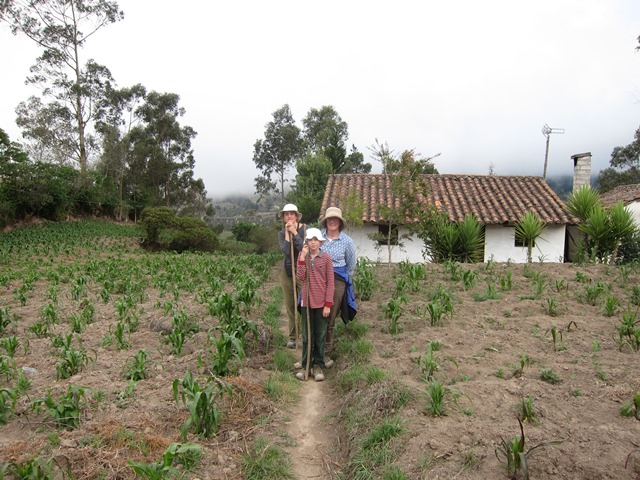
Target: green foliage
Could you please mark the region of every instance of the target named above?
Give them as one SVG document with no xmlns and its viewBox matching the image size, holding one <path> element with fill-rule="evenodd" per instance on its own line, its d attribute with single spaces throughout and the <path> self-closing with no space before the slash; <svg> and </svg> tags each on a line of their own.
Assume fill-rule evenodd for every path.
<svg viewBox="0 0 640 480">
<path fill-rule="evenodd" d="M 370 260 L 365 257 L 359 257 L 357 260 L 356 268 L 352 279 L 357 297 L 361 300 L 366 301 L 370 299 L 377 284 L 376 279 L 375 281 L 373 266 Z"/>
<path fill-rule="evenodd" d="M 620 201 L 609 208 L 605 208 L 600 201 L 598 193 L 586 185 L 569 196 L 567 206 L 570 212 L 580 219 L 579 227 L 586 237 L 583 246 L 591 261 L 604 261 L 611 263 L 619 260 L 619 250 L 621 245 L 630 243 L 638 233 L 630 211 Z"/>
<path fill-rule="evenodd" d="M 64 478 L 63 472 L 56 468 L 53 458 L 46 460 L 39 456 L 20 462 L 10 462 L 6 464 L 0 464 L 0 478 L 6 478 L 12 480 L 53 480 L 61 476 Z"/>
<path fill-rule="evenodd" d="M 253 161 L 256 167 L 261 173 L 255 180 L 256 193 L 266 196 L 272 193 L 279 194 L 284 205 L 284 195 L 287 173 L 295 163 L 302 156 L 305 147 L 300 130 L 295 124 L 289 105 L 285 104 L 273 113 L 273 120 L 266 125 L 264 139 L 255 140 L 254 148 Z"/>
<path fill-rule="evenodd" d="M 138 381 L 146 378 L 146 370 L 147 350 L 139 350 L 133 357 L 128 360 L 123 372 L 124 378 L 135 381 Z"/>
<path fill-rule="evenodd" d="M 447 414 L 447 405 L 450 401 L 456 403 L 461 394 L 452 388 L 437 380 L 432 380 L 426 385 L 427 407 L 427 412 L 433 416 L 439 417 Z"/>
<path fill-rule="evenodd" d="M 550 369 L 543 369 L 541 372 L 540 377 L 542 380 L 548 383 L 555 384 L 553 385 L 560 383 L 561 381 L 560 377 L 554 372 Z"/>
<path fill-rule="evenodd" d="M 18 392 L 16 390 L 7 388 L 0 388 L 0 425 L 5 425 L 8 421 L 8 417 L 14 412 L 18 396 Z"/>
<path fill-rule="evenodd" d="M 183 465 L 187 471 L 192 469 L 199 461 L 203 452 L 199 445 L 191 443 L 172 443 L 167 448 L 159 461 L 150 463 L 130 461 L 128 462 L 129 466 L 133 469 L 137 477 L 149 480 L 161 480 L 175 476 L 181 472 L 174 467 L 174 463 Z"/>
<path fill-rule="evenodd" d="M 532 263 L 532 250 L 537 241 L 547 228 L 543 220 L 538 217 L 533 211 L 528 211 L 515 223 L 515 237 L 522 242 L 527 249 L 527 262 Z"/>
<path fill-rule="evenodd" d="M 190 428 L 193 428 L 198 435 L 204 438 L 209 438 L 216 434 L 221 418 L 221 413 L 217 406 L 218 402 L 225 393 L 231 395 L 231 387 L 213 379 L 210 379 L 207 385 L 203 387 L 194 379 L 191 372 L 187 371 L 184 378 L 173 382 L 173 394 L 174 400 L 178 403 L 180 398 L 189 411 L 189 417 L 181 429 L 182 438 L 185 438 Z"/>
<path fill-rule="evenodd" d="M 533 402 L 533 398 L 530 395 L 526 397 L 523 397 L 518 405 L 518 418 L 523 422 L 534 423 L 538 423 L 537 410 Z"/>
<path fill-rule="evenodd" d="M 520 435 L 516 435 L 511 441 L 507 441 L 502 437 L 500 437 L 500 446 L 495 449 L 496 458 L 505 465 L 508 477 L 512 479 L 519 478 L 525 480 L 529 480 L 529 474 L 528 463 L 532 455 L 538 450 L 547 446 L 558 445 L 562 441 L 552 441 L 538 444 L 526 450 L 525 437 L 522 421 L 518 418 L 518 422 L 520 427 Z"/>
<path fill-rule="evenodd" d="M 249 242 L 251 233 L 258 225 L 254 223 L 238 222 L 231 227 L 231 231 L 237 241 L 245 242 Z"/>
<path fill-rule="evenodd" d="M 633 391 L 631 399 L 624 403 L 620 409 L 620 414 L 625 417 L 633 417 L 638 420 L 640 420 L 640 395 L 637 391 Z"/>
<path fill-rule="evenodd" d="M 457 223 L 450 222 L 444 215 L 421 220 L 417 225 L 417 236 L 423 240 L 425 246 L 425 252 L 435 262 L 443 262 L 448 260 L 456 262 L 469 263 L 482 262 L 484 255 L 484 228 L 472 214 L 465 216 L 464 221 Z"/>
<path fill-rule="evenodd" d="M 85 402 L 85 388 L 70 384 L 66 393 L 57 402 L 52 396 L 50 391 L 46 397 L 42 397 L 31 402 L 32 408 L 38 412 L 45 411 L 53 421 L 57 427 L 71 430 L 79 427 L 81 410 Z"/>
<path fill-rule="evenodd" d="M 285 480 L 295 478 L 293 473 L 291 464 L 284 451 L 277 447 L 269 444 L 265 438 L 258 438 L 252 448 L 243 454 L 243 463 L 242 468 L 245 480 Z"/>
<path fill-rule="evenodd" d="M 146 233 L 145 242 L 150 246 L 181 252 L 186 251 L 214 251 L 218 245 L 217 235 L 202 220 L 192 217 L 177 217 L 172 209 L 168 207 L 162 207 L 152 208 L 148 207 L 143 210 L 141 216 L 141 223 Z"/>
</svg>

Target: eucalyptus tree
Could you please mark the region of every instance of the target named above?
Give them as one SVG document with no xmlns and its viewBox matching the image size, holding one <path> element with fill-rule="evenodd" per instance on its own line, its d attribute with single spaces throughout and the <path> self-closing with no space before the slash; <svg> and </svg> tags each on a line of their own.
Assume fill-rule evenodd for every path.
<svg viewBox="0 0 640 480">
<path fill-rule="evenodd" d="M 296 126 L 288 104 L 273 112 L 273 120 L 265 125 L 264 139 L 258 139 L 254 145 L 253 161 L 261 173 L 255 180 L 256 193 L 265 196 L 271 193 L 279 194 L 284 205 L 285 188 L 287 173 L 304 154 L 304 142 L 300 129 Z"/>
<path fill-rule="evenodd" d="M 195 163 L 191 142 L 197 133 L 191 126 L 180 126 L 179 118 L 185 114 L 185 109 L 179 106 L 179 95 L 171 93 L 160 93 L 153 91 L 146 94 L 144 103 L 135 109 L 135 114 L 140 120 L 139 124 L 135 125 L 128 134 L 131 147 L 128 169 L 128 176 L 132 179 L 131 194 L 141 196 L 147 205 L 172 207 L 181 213 L 195 202 L 205 203 L 206 193 L 202 180 L 193 178 Z"/>
<path fill-rule="evenodd" d="M 105 0 L 14 0 L 0 3 L 0 21 L 8 23 L 13 33 L 24 35 L 43 49 L 25 82 L 41 87 L 43 96 L 51 101 L 47 104 L 33 101 L 19 106 L 19 122 L 25 130 L 25 136 L 45 146 L 49 145 L 65 157 L 72 155 L 84 176 L 88 168 L 89 148 L 91 144 L 90 126 L 99 114 L 96 108 L 97 100 L 103 92 L 105 83 L 112 80 L 109 69 L 91 60 L 83 64 L 80 52 L 89 38 L 102 28 L 123 18 L 123 13 L 116 2 Z M 41 128 L 32 128 L 31 120 L 39 119 L 43 115 L 48 116 L 57 128 L 64 126 L 62 138 L 47 136 Z M 63 143 L 59 146 L 55 145 L 58 140 Z"/>
</svg>

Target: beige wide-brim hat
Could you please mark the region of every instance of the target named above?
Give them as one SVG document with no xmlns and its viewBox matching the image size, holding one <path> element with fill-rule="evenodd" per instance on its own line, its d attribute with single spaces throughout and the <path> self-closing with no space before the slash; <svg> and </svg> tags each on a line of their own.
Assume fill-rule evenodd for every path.
<svg viewBox="0 0 640 480">
<path fill-rule="evenodd" d="M 342 216 L 342 212 L 340 208 L 336 207 L 329 207 L 326 211 L 324 216 L 322 217 L 321 222 L 322 226 L 326 229 L 326 223 L 327 219 L 332 218 L 338 218 L 341 222 L 340 230 L 344 229 L 346 222 Z"/>
<path fill-rule="evenodd" d="M 283 217 L 284 212 L 295 212 L 297 217 L 297 220 L 300 221 L 302 217 L 302 215 L 300 211 L 299 213 L 297 206 L 293 204 L 286 204 L 279 213 L 280 218 L 284 218 Z"/>
</svg>

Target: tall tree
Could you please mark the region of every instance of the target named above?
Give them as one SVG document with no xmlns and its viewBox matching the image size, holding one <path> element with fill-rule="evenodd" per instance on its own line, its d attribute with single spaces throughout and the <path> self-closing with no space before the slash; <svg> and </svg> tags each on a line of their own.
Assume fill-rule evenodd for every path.
<svg viewBox="0 0 640 480">
<path fill-rule="evenodd" d="M 280 195 L 281 201 L 284 205 L 284 193 L 287 173 L 304 152 L 304 142 L 302 138 L 300 129 L 296 126 L 288 104 L 273 112 L 273 120 L 267 124 L 263 140 L 258 139 L 254 145 L 253 161 L 262 174 L 255 178 L 256 194 L 267 195 L 273 192 Z"/>
<path fill-rule="evenodd" d="M 347 155 L 348 126 L 339 115 L 333 106 L 324 106 L 319 109 L 312 108 L 303 120 L 303 136 L 309 151 L 313 154 L 322 154 L 331 161 L 333 173 L 370 173 L 371 165 L 364 162 L 364 157 L 353 144 L 351 153 Z"/>
<path fill-rule="evenodd" d="M 640 127 L 635 132 L 633 142 L 623 147 L 615 147 L 612 152 L 610 162 L 610 167 L 601 171 L 598 177 L 601 193 L 610 190 L 620 185 L 640 183 Z"/>
<path fill-rule="evenodd" d="M 74 132 L 73 151 L 84 178 L 88 164 L 88 139 L 91 123 L 99 113 L 95 109 L 97 97 L 102 93 L 105 81 L 112 79 L 109 70 L 91 60 L 83 65 L 80 52 L 88 39 L 102 27 L 120 20 L 124 15 L 116 2 L 105 0 L 14 0 L 0 4 L 0 21 L 7 22 L 14 34 L 23 34 L 44 49 L 31 69 L 32 75 L 27 78 L 27 83 L 40 86 L 45 97 L 51 99 L 51 105 L 44 107 L 49 115 L 67 126 L 66 132 Z M 39 110 L 26 110 L 25 114 L 36 117 L 40 114 Z M 30 130 L 27 136 L 36 133 Z"/>
<path fill-rule="evenodd" d="M 295 183 L 291 191 L 287 197 L 288 201 L 297 205 L 299 210 L 303 212 L 306 219 L 311 222 L 319 218 L 322 201 L 328 178 L 332 171 L 331 162 L 321 154 L 315 155 L 311 154 L 296 163 L 297 174 L 295 178 Z"/>
<path fill-rule="evenodd" d="M 25 162 L 28 160 L 27 154 L 17 142 L 11 141 L 9 135 L 0 127 L 0 165 L 12 162 L 20 163 Z"/>
</svg>

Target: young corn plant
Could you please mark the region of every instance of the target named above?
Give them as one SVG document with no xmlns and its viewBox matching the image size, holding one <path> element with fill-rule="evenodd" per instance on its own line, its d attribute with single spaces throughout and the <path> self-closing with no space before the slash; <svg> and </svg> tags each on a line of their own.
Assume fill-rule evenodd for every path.
<svg viewBox="0 0 640 480">
<path fill-rule="evenodd" d="M 557 302 L 555 298 L 551 297 L 547 297 L 544 303 L 543 304 L 543 308 L 546 314 L 552 317 L 554 317 L 558 316 L 559 312 Z"/>
<path fill-rule="evenodd" d="M 401 296 L 391 298 L 383 307 L 383 312 L 386 317 L 390 322 L 388 329 L 389 333 L 394 334 L 399 333 L 400 329 L 398 322 L 404 311 L 403 305 L 406 301 L 406 297 Z"/>
<path fill-rule="evenodd" d="M 189 411 L 189 417 L 181 429 L 182 438 L 185 438 L 189 429 L 193 428 L 198 435 L 203 438 L 211 438 L 217 431 L 221 418 L 221 413 L 218 408 L 217 404 L 224 394 L 231 395 L 231 387 L 215 380 L 210 380 L 205 387 L 201 387 L 199 383 L 194 379 L 191 372 L 187 371 L 184 378 L 174 380 L 173 385 L 173 394 L 175 402 L 179 404 L 181 399 L 183 405 L 187 407 Z"/>
<path fill-rule="evenodd" d="M 88 364 L 90 360 L 86 350 L 82 348 L 77 349 L 72 347 L 71 344 L 72 334 L 69 334 L 62 342 L 63 344 L 60 351 L 60 358 L 56 365 L 56 379 L 66 379 L 82 371 Z"/>
<path fill-rule="evenodd" d="M 526 450 L 523 422 L 517 417 L 520 428 L 520 435 L 516 435 L 511 441 L 507 441 L 502 437 L 500 437 L 500 445 L 495 450 L 495 454 L 498 461 L 505 465 L 507 472 L 509 478 L 513 480 L 519 479 L 526 480 L 530 480 L 528 464 L 532 455 L 540 449 L 546 447 L 560 444 L 563 441 L 552 441 L 538 444 Z"/>
<path fill-rule="evenodd" d="M 128 461 L 128 465 L 133 469 L 137 477 L 149 480 L 162 480 L 178 476 L 181 472 L 175 467 L 173 463 L 185 465 L 185 458 L 197 458 L 199 460 L 202 454 L 202 450 L 199 445 L 191 443 L 172 443 L 167 448 L 159 461 L 147 463 L 143 462 Z M 185 466 L 184 470 L 190 470 Z"/>
<path fill-rule="evenodd" d="M 146 378 L 147 375 L 146 370 L 147 355 L 148 355 L 146 350 L 139 350 L 134 356 L 127 361 L 123 374 L 124 378 L 131 380 L 138 381 Z"/>
<path fill-rule="evenodd" d="M 543 369 L 541 372 L 540 377 L 544 382 L 550 383 L 554 385 L 560 383 L 561 381 L 560 377 L 551 369 Z"/>
<path fill-rule="evenodd" d="M 598 300 L 602 295 L 610 290 L 610 286 L 602 282 L 598 282 L 594 284 L 589 284 L 585 285 L 585 289 L 584 296 L 586 302 L 590 305 L 595 306 Z"/>
<path fill-rule="evenodd" d="M 640 321 L 638 318 L 638 309 L 634 312 L 628 307 L 621 320 L 621 324 L 618 328 L 619 338 L 618 345 L 620 350 L 627 344 L 633 351 L 640 351 Z"/>
<path fill-rule="evenodd" d="M 533 398 L 530 395 L 525 398 L 524 396 L 518 406 L 518 418 L 524 423 L 538 423 L 537 407 L 534 404 Z"/>
<path fill-rule="evenodd" d="M 603 305 L 603 315 L 607 317 L 611 317 L 616 314 L 619 307 L 619 300 L 614 296 L 610 295 L 605 298 Z"/>
<path fill-rule="evenodd" d="M 80 423 L 80 415 L 82 408 L 86 402 L 85 393 L 85 388 L 70 384 L 66 394 L 61 397 L 59 401 L 56 401 L 49 392 L 46 397 L 39 398 L 31 402 L 32 409 L 38 412 L 46 412 L 58 428 L 64 428 L 70 430 L 77 428 Z"/>
<path fill-rule="evenodd" d="M 562 331 L 557 328 L 556 325 L 552 325 L 547 331 L 546 333 L 550 333 L 551 335 L 554 347 L 554 351 L 565 350 L 565 349 L 562 343 L 563 338 Z"/>
<path fill-rule="evenodd" d="M 373 265 L 366 257 L 359 257 L 356 264 L 356 268 L 352 279 L 357 297 L 361 300 L 366 301 L 370 299 L 376 286 L 376 281 L 375 281 Z"/>
<path fill-rule="evenodd" d="M 436 343 L 429 343 L 426 348 L 426 352 L 418 357 L 418 364 L 421 371 L 421 376 L 424 381 L 428 383 L 435 379 L 435 374 L 443 368 L 443 364 L 441 363 L 439 358 L 436 357 L 435 352 L 440 349 L 440 345 Z M 458 368 L 458 365 L 454 358 L 448 357 L 444 360 L 451 362 Z"/>
<path fill-rule="evenodd" d="M 513 271 L 509 270 L 508 271 L 500 276 L 500 285 L 501 291 L 508 291 L 512 290 L 513 286 L 512 277 L 512 272 Z"/>
<path fill-rule="evenodd" d="M 449 402 L 457 403 L 462 394 L 441 382 L 437 380 L 433 380 L 426 385 L 427 405 L 427 412 L 433 416 L 438 417 L 446 415 Z"/>
<path fill-rule="evenodd" d="M 15 408 L 18 396 L 18 391 L 14 389 L 6 388 L 0 388 L 0 425 L 4 425 L 8 423 L 8 420 L 15 410 Z"/>
<path fill-rule="evenodd" d="M 476 284 L 478 272 L 474 270 L 468 270 L 463 272 L 462 276 L 464 288 L 464 290 L 469 290 L 473 288 Z"/>
<path fill-rule="evenodd" d="M 633 391 L 631 400 L 624 403 L 620 409 L 620 414 L 625 417 L 633 417 L 638 420 L 640 420 L 640 393 Z"/>
</svg>

